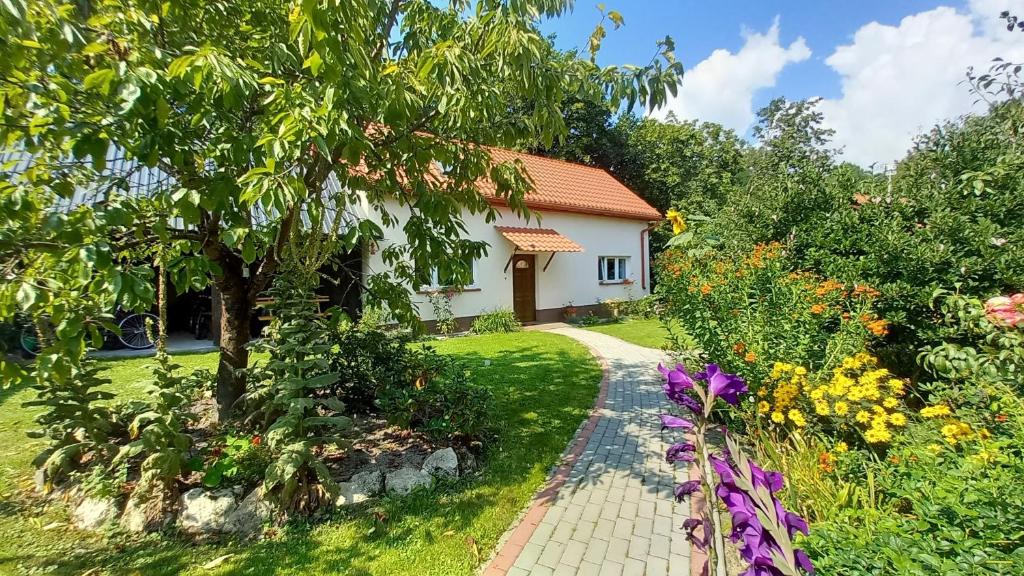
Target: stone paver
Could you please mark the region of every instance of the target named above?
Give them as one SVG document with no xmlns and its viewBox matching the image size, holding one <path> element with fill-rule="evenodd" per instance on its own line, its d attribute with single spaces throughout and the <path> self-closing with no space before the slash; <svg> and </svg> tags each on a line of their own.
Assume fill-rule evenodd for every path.
<svg viewBox="0 0 1024 576">
<path fill-rule="evenodd" d="M 508 574 L 562 574 L 584 576 L 604 574 L 689 575 L 690 546 L 680 525 L 689 514 L 689 503 L 675 503 L 671 498 L 674 485 L 687 479 L 687 469 L 664 462 L 664 454 L 668 446 L 679 439 L 672 431 L 661 432 L 658 416 L 670 408 L 661 390 L 661 376 L 655 366 L 666 359 L 663 352 L 634 345 L 606 335 L 570 327 L 560 327 L 549 330 L 585 343 L 602 354 L 608 362 L 609 376 L 608 395 L 598 423 L 569 476 Z"/>
</svg>

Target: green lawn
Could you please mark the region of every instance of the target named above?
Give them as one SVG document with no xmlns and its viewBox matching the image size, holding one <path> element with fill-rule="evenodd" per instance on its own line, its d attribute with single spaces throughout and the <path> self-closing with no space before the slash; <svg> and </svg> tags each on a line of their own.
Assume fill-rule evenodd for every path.
<svg viewBox="0 0 1024 576">
<path fill-rule="evenodd" d="M 625 341 L 649 348 L 660 349 L 668 342 L 669 333 L 660 320 L 654 319 L 647 320 L 630 320 L 586 327 L 587 330 L 598 332 L 619 338 Z"/>
<path fill-rule="evenodd" d="M 19 405 L 30 396 L 28 391 L 6 391 L 0 399 L 0 575 L 36 571 L 60 574 L 78 574 L 93 567 L 100 570 L 89 574 L 167 574 L 268 575 L 291 574 L 400 575 L 472 575 L 544 480 L 594 401 L 602 372 L 584 347 L 566 338 L 536 331 L 513 334 L 464 337 L 435 343 L 440 352 L 455 355 L 468 363 L 477 381 L 492 388 L 496 395 L 498 435 L 489 447 L 481 478 L 402 499 L 382 499 L 366 508 L 348 510 L 316 525 L 290 525 L 275 539 L 247 545 L 229 542 L 197 546 L 169 537 L 151 536 L 134 540 L 106 539 L 51 524 L 66 521 L 66 513 L 58 506 L 41 507 L 35 500 L 23 497 L 20 489 L 29 487 L 30 461 L 39 444 L 24 437 L 34 414 Z M 109 372 L 124 397 L 140 396 L 149 359 L 109 362 Z M 190 368 L 215 366 L 215 354 L 176 357 L 177 362 Z M 233 555 L 214 569 L 202 569 L 203 564 L 227 554 Z"/>
</svg>

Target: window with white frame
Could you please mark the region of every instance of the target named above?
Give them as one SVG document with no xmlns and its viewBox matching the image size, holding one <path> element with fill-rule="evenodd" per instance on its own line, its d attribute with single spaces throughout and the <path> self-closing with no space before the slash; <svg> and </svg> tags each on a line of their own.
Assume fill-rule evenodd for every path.
<svg viewBox="0 0 1024 576">
<path fill-rule="evenodd" d="M 598 274 L 600 282 L 611 283 L 616 283 L 625 281 L 628 277 L 629 271 L 628 272 L 629 257 L 613 256 L 601 256 L 599 259 Z"/>
<path fill-rule="evenodd" d="M 468 278 L 464 278 L 461 284 L 455 276 L 454 271 L 450 271 L 447 273 L 442 272 L 436 267 L 431 268 L 429 274 L 425 273 L 421 276 L 426 283 L 423 288 L 432 290 L 442 288 L 446 288 L 458 286 L 462 288 L 476 288 L 476 259 L 467 258 L 466 263 L 468 267 Z"/>
</svg>

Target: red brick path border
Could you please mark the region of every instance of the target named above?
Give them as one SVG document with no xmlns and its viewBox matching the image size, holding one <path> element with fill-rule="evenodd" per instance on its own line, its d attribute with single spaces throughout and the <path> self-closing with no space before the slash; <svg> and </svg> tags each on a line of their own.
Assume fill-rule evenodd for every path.
<svg viewBox="0 0 1024 576">
<path fill-rule="evenodd" d="M 610 370 L 608 361 L 598 350 L 584 343 L 601 366 L 603 374 L 598 395 L 589 417 L 557 469 L 549 479 L 546 485 L 535 497 L 518 525 L 482 573 L 485 576 L 505 576 L 511 568 L 536 529 L 543 519 L 554 498 L 565 483 L 575 464 L 584 451 L 589 439 L 597 425 L 608 394 Z"/>
</svg>

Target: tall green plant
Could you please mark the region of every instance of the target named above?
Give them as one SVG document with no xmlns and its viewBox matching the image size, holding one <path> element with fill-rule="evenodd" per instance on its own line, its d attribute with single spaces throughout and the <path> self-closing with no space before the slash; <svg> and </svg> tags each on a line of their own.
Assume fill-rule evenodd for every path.
<svg viewBox="0 0 1024 576">
<path fill-rule="evenodd" d="M 257 366 L 250 374 L 257 387 L 244 398 L 244 408 L 249 414 L 247 419 L 264 432 L 262 437 L 275 456 L 266 471 L 263 488 L 285 509 L 312 510 L 329 498 L 336 496 L 338 488 L 318 454 L 325 446 L 346 447 L 350 444 L 343 434 L 351 428 L 351 419 L 343 415 L 346 406 L 339 398 L 324 394 L 339 380 L 339 373 L 332 371 L 328 353 L 331 348 L 330 329 L 320 312 L 313 293 L 319 284 L 318 269 L 336 244 L 315 234 L 290 247 L 285 266 L 267 293 L 273 301 L 268 307 L 273 317 L 262 339 L 254 348 L 270 357 L 265 365 Z"/>
<path fill-rule="evenodd" d="M 167 283 L 164 251 L 160 249 L 158 258 L 160 275 L 158 281 L 158 325 L 146 327 L 151 331 L 156 331 L 156 363 L 152 366 L 153 380 L 147 387 L 147 401 L 144 409 L 134 417 L 128 428 L 130 442 L 121 447 L 111 466 L 115 468 L 125 465 L 130 459 L 144 455 L 140 468 L 141 476 L 135 492 L 149 497 L 174 496 L 175 480 L 186 468 L 193 439 L 183 431 L 187 422 L 194 417 L 188 410 L 189 397 L 183 392 L 182 379 L 174 373 L 180 366 L 173 364 L 167 352 Z"/>
<path fill-rule="evenodd" d="M 93 361 L 80 356 L 71 358 L 58 348 L 51 347 L 44 350 L 36 359 L 36 380 L 32 386 L 37 395 L 35 399 L 25 402 L 24 406 L 45 409 L 36 419 L 39 429 L 28 432 L 31 438 L 46 438 L 48 444 L 32 463 L 44 472 L 46 478 L 44 490 L 49 491 L 67 475 L 81 469 L 84 463 L 100 464 L 109 462 L 117 450 L 113 438 L 117 425 L 113 413 L 102 402 L 114 398 L 113 394 L 100 388 L 110 385 L 110 380 L 99 376 L 100 370 Z"/>
</svg>

